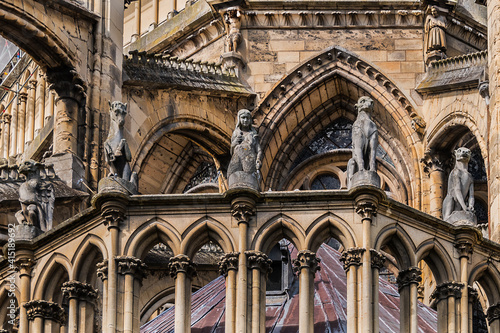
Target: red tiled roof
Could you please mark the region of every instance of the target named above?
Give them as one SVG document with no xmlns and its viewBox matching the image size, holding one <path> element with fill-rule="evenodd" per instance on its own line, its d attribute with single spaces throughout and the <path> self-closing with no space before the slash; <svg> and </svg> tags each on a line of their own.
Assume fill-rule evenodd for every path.
<svg viewBox="0 0 500 333">
<path fill-rule="evenodd" d="M 316 274 L 315 279 L 314 313 L 315 323 L 314 332 L 321 332 L 342 333 L 347 332 L 346 321 L 346 275 L 339 260 L 340 253 L 324 243 L 316 253 L 321 260 L 321 270 Z M 225 280 L 221 276 L 194 293 L 192 297 L 192 333 L 224 333 Z M 295 280 L 289 293 L 290 297 L 268 297 L 266 308 L 266 332 L 278 332 L 283 333 L 298 332 L 299 303 L 298 286 L 298 281 Z M 386 333 L 393 332 L 399 332 L 399 295 L 396 286 L 383 279 L 380 279 L 379 299 L 380 309 L 380 332 Z M 165 333 L 174 331 L 174 308 L 172 307 L 141 327 L 141 333 Z M 419 333 L 435 333 L 437 329 L 437 312 L 419 302 Z"/>
</svg>

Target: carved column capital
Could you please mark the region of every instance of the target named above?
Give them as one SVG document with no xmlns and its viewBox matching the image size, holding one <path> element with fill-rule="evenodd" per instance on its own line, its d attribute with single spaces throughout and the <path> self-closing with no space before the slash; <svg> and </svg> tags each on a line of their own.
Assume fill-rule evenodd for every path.
<svg viewBox="0 0 500 333">
<path fill-rule="evenodd" d="M 351 266 L 360 266 L 362 262 L 362 256 L 366 249 L 357 247 L 353 248 L 350 248 L 343 252 L 339 260 L 343 263 L 343 267 L 346 272 L 347 272 Z"/>
<path fill-rule="evenodd" d="M 468 299 L 469 303 L 475 303 L 479 298 L 479 296 L 478 291 L 471 286 L 469 284 L 468 289 Z"/>
<path fill-rule="evenodd" d="M 18 97 L 20 102 L 26 102 L 28 97 L 27 93 L 23 92 L 19 93 Z"/>
<path fill-rule="evenodd" d="M 271 267 L 272 261 L 265 253 L 258 251 L 246 251 L 245 253 L 248 259 L 248 264 L 249 268 L 253 269 L 257 269 L 266 274 L 272 271 Z"/>
<path fill-rule="evenodd" d="M 302 268 L 308 268 L 310 273 L 313 275 L 321 269 L 319 265 L 321 260 L 317 258 L 316 253 L 309 250 L 304 250 L 297 253 L 297 258 L 293 260 L 294 270 L 296 272 L 300 275 Z"/>
<path fill-rule="evenodd" d="M 237 220 L 238 224 L 243 222 L 248 224 L 253 216 L 255 215 L 256 211 L 255 206 L 255 202 L 253 202 L 245 200 L 238 200 L 237 202 L 233 202 L 232 206 L 231 207 L 231 213 L 233 217 Z"/>
<path fill-rule="evenodd" d="M 97 275 L 102 281 L 107 280 L 108 276 L 108 261 L 106 260 L 103 261 L 96 264 L 97 268 Z"/>
<path fill-rule="evenodd" d="M 41 317 L 41 318 L 55 321 L 61 325 L 65 325 L 67 319 L 66 314 L 64 310 L 60 305 L 56 303 L 43 300 L 34 300 L 23 304 L 27 311 L 28 320 L 33 320 L 37 317 Z"/>
<path fill-rule="evenodd" d="M 377 210 L 378 206 L 378 202 L 377 198 L 373 195 L 366 194 L 366 195 L 363 194 L 356 197 L 355 207 L 356 211 L 357 214 L 361 215 L 362 219 L 370 219 L 374 216 L 376 215 Z"/>
<path fill-rule="evenodd" d="M 487 317 L 488 323 L 490 326 L 493 322 L 494 321 L 500 319 L 500 302 L 496 304 L 491 306 L 487 309 Z"/>
<path fill-rule="evenodd" d="M 457 241 L 454 245 L 458 252 L 460 258 L 465 257 L 469 257 L 473 252 L 473 244 L 471 241 L 467 240 L 459 240 L 461 241 Z"/>
<path fill-rule="evenodd" d="M 56 103 L 62 99 L 71 99 L 77 102 L 81 107 L 85 101 L 86 95 L 85 91 L 86 91 L 83 81 L 79 78 L 77 72 L 74 70 L 66 68 L 62 69 L 52 69 L 47 72 L 47 79 L 50 84 L 50 89 L 56 92 L 58 96 Z"/>
<path fill-rule="evenodd" d="M 240 252 L 231 252 L 222 256 L 219 263 L 219 273 L 222 275 L 227 276 L 228 272 L 228 271 L 233 270 L 237 271 L 238 269 L 239 256 Z"/>
<path fill-rule="evenodd" d="M 403 288 L 404 288 L 412 284 L 419 284 L 422 280 L 422 271 L 417 267 L 411 267 L 407 269 L 400 271 L 397 278 L 398 288 L 399 293 Z"/>
<path fill-rule="evenodd" d="M 188 278 L 192 278 L 192 277 L 196 276 L 196 264 L 194 264 L 188 256 L 181 254 L 171 258 L 168 265 L 170 272 L 171 278 L 176 278 L 178 273 L 181 272 L 185 273 Z"/>
<path fill-rule="evenodd" d="M 38 83 L 39 82 L 35 79 L 33 79 L 29 81 L 29 89 L 36 89 L 36 87 Z"/>
<path fill-rule="evenodd" d="M 21 275 L 30 275 L 32 269 L 35 264 L 35 260 L 34 260 L 30 258 L 17 258 L 14 263 L 15 269 Z"/>
<path fill-rule="evenodd" d="M 64 296 L 70 299 L 74 298 L 82 301 L 86 301 L 94 305 L 96 300 L 98 296 L 98 291 L 91 286 L 90 284 L 84 283 L 77 281 L 68 281 L 63 284 L 61 289 Z"/>
<path fill-rule="evenodd" d="M 431 173 L 435 171 L 444 172 L 447 162 L 448 159 L 441 153 L 433 151 L 427 151 L 424 155 L 424 156 L 420 161 L 423 165 L 424 172 L 429 176 Z"/>
<path fill-rule="evenodd" d="M 137 279 L 141 281 L 146 275 L 146 271 L 147 267 L 140 259 L 130 256 L 121 256 L 115 258 L 116 264 L 117 262 L 118 272 L 123 275 L 131 274 Z"/>
<path fill-rule="evenodd" d="M 12 115 L 8 114 L 9 113 L 4 113 L 3 116 L 3 122 L 7 124 L 10 124 L 11 123 Z"/>
<path fill-rule="evenodd" d="M 101 211 L 101 215 L 104 219 L 104 224 L 107 226 L 108 230 L 112 228 L 119 228 L 122 223 L 126 218 L 127 204 L 123 198 L 115 198 L 117 199 L 107 201 L 102 204 Z"/>
<path fill-rule="evenodd" d="M 454 282 L 446 282 L 437 286 L 433 293 L 431 295 L 431 299 L 435 299 L 440 300 L 450 298 L 448 297 L 460 298 L 462 294 L 462 290 L 464 286 L 462 283 Z"/>
<path fill-rule="evenodd" d="M 371 267 L 379 270 L 383 268 L 386 260 L 386 258 L 384 255 L 377 251 L 373 249 L 370 249 L 371 257 Z"/>
</svg>

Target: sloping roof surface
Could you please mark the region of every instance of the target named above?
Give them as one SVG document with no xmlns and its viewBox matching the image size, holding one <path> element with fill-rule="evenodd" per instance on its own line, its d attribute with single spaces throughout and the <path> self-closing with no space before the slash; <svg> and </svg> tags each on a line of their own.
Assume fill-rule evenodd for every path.
<svg viewBox="0 0 500 333">
<path fill-rule="evenodd" d="M 321 269 L 315 278 L 315 293 L 314 304 L 315 332 L 347 333 L 346 318 L 346 275 L 339 260 L 340 253 L 324 243 L 317 254 L 321 261 Z M 224 333 L 224 317 L 225 291 L 224 278 L 221 276 L 199 290 L 192 297 L 192 333 Z M 299 304 L 298 281 L 295 281 L 290 292 L 290 297 L 268 297 L 266 309 L 266 332 L 286 333 L 291 332 L 298 332 Z M 380 332 L 399 332 L 399 296 L 396 285 L 391 284 L 384 279 L 380 279 L 379 299 L 380 303 Z M 141 328 L 141 333 L 163 333 L 174 331 L 174 308 L 172 307 L 164 312 Z M 420 303 L 418 311 L 419 319 L 419 333 L 435 333 L 437 329 L 437 315 L 435 311 Z"/>
</svg>

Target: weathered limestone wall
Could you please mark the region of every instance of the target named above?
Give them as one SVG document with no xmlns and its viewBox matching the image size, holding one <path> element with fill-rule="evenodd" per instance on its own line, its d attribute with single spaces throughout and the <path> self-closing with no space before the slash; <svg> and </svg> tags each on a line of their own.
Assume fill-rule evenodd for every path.
<svg viewBox="0 0 500 333">
<path fill-rule="evenodd" d="M 375 65 L 398 85 L 410 97 L 410 92 L 416 85 L 420 77 L 424 73 L 423 56 L 423 36 L 421 30 L 413 29 L 382 29 L 317 30 L 253 30 L 242 31 L 244 40 L 241 51 L 247 61 L 248 69 L 244 75 L 248 82 L 261 96 L 270 90 L 272 86 L 295 67 L 310 57 L 331 46 L 337 45 L 355 53 L 365 60 Z"/>
<path fill-rule="evenodd" d="M 492 239 L 496 241 L 500 241 L 500 138 L 499 134 L 500 122 L 500 78 L 499 74 L 500 66 L 500 39 L 498 38 L 500 31 L 500 2 L 496 0 L 490 0 L 487 5 L 488 19 L 488 43 L 489 77 L 489 88 L 491 101 L 489 113 L 489 120 L 488 137 L 489 145 L 488 149 L 489 155 L 489 168 L 488 176 L 490 199 L 489 215 L 490 215 Z"/>
</svg>

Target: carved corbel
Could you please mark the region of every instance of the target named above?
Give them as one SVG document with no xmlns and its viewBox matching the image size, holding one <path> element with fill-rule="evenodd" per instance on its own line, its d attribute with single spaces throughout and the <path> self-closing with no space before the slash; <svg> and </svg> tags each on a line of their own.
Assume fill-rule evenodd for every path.
<svg viewBox="0 0 500 333">
<path fill-rule="evenodd" d="M 442 154 L 434 151 L 427 151 L 424 156 L 420 161 L 423 165 L 423 169 L 425 173 L 429 176 L 433 171 L 443 172 L 449 163 L 449 159 Z"/>
<path fill-rule="evenodd" d="M 71 99 L 77 102 L 79 106 L 83 106 L 85 102 L 86 98 L 86 88 L 83 82 L 76 71 L 72 69 L 66 68 L 60 69 L 52 69 L 47 72 L 47 80 L 50 84 L 50 89 L 55 91 L 58 96 L 56 100 L 57 104 L 59 100 L 66 99 Z"/>
</svg>

